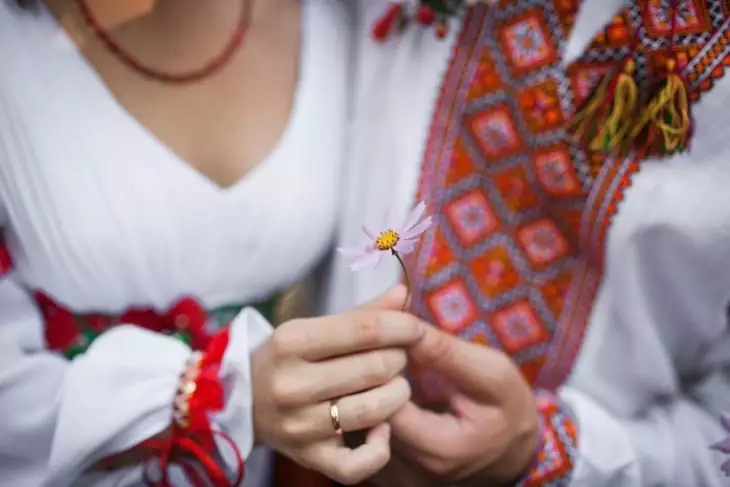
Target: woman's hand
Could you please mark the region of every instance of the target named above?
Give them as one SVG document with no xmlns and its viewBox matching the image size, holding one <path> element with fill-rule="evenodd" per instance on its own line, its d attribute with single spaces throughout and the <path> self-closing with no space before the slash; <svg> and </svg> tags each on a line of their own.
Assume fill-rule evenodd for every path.
<svg viewBox="0 0 730 487">
<path fill-rule="evenodd" d="M 535 456 L 539 442 L 538 415 L 534 393 L 515 364 L 503 353 L 487 347 L 466 342 L 434 328 L 429 328 L 422 339 L 409 350 L 409 357 L 415 362 L 442 376 L 454 390 L 448 391 L 450 407 L 448 412 L 441 413 L 422 408 L 411 402 L 399 410 L 389 421 L 392 427 L 396 454 L 403 457 L 403 465 L 410 468 L 412 475 L 423 475 L 437 481 L 439 485 L 481 486 L 488 485 L 514 485 L 528 470 Z"/>
<path fill-rule="evenodd" d="M 257 440 L 270 446 L 306 467 L 319 471 L 343 484 L 356 484 L 380 471 L 390 460 L 390 428 L 386 421 L 410 399 L 409 384 L 400 375 L 406 363 L 406 355 L 402 348 L 414 345 L 424 335 L 425 325 L 411 315 L 397 311 L 405 298 L 405 288 L 397 287 L 373 303 L 342 315 L 291 321 L 280 326 L 273 335 L 252 357 L 252 373 L 254 404 L 254 426 Z M 355 449 L 345 447 L 341 436 L 335 431 L 330 413 L 331 400 L 337 400 L 341 427 L 345 432 L 370 429 L 365 444 Z"/>
</svg>

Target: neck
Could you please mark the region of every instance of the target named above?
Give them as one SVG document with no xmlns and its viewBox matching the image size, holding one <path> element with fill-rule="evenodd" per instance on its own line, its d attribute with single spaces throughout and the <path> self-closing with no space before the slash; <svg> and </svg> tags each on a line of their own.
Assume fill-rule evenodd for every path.
<svg viewBox="0 0 730 487">
<path fill-rule="evenodd" d="M 189 24 L 219 25 L 222 20 L 224 26 L 229 19 L 238 17 L 237 13 L 242 6 L 245 0 L 156 0 L 152 9 L 152 15 L 156 18 L 172 27 L 181 27 Z"/>
<path fill-rule="evenodd" d="M 228 26 L 234 25 L 240 17 L 242 7 L 249 8 L 252 23 L 282 0 L 126 0 L 122 2 L 118 0 L 85 0 L 95 15 L 106 28 L 111 30 L 128 23 L 133 23 L 140 19 L 150 20 L 169 33 L 182 33 L 203 27 L 210 31 L 210 26 L 216 26 L 216 30 L 223 30 Z M 55 13 L 65 17 L 74 0 L 43 0 Z"/>
<path fill-rule="evenodd" d="M 212 26 L 216 26 L 216 29 L 223 29 L 227 26 L 237 23 L 242 13 L 242 9 L 248 9 L 250 17 L 252 23 L 272 9 L 281 0 L 155 0 L 152 13 L 156 19 L 174 29 L 185 29 L 189 26 L 204 26 L 208 29 Z"/>
<path fill-rule="evenodd" d="M 180 59 L 185 59 L 182 65 L 195 65 L 206 59 L 230 38 L 240 20 L 243 8 L 248 8 L 250 28 L 259 28 L 263 31 L 268 29 L 267 21 L 274 19 L 285 3 L 293 3 L 300 0 L 83 0 L 90 8 L 101 25 L 108 31 L 113 31 L 113 36 L 128 50 L 145 59 L 155 59 L 154 64 L 164 66 L 168 61 L 172 67 L 181 66 Z M 74 4 L 77 0 L 43 0 L 60 21 L 64 28 L 79 46 L 83 46 L 93 35 L 86 23 L 80 19 Z"/>
</svg>

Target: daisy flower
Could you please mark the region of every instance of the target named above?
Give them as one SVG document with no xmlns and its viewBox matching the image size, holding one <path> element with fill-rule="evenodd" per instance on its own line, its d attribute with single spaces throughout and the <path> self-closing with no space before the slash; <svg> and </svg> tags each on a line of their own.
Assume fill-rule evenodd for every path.
<svg viewBox="0 0 730 487">
<path fill-rule="evenodd" d="M 432 218 L 425 215 L 426 205 L 421 201 L 411 212 L 401 226 L 395 225 L 392 219 L 393 212 L 389 210 L 383 229 L 377 232 L 366 226 L 362 227 L 367 240 L 363 245 L 353 248 L 338 248 L 338 251 L 351 260 L 350 269 L 355 272 L 368 267 L 375 267 L 379 264 L 386 253 L 393 255 L 397 260 L 403 271 L 407 287 L 410 293 L 410 283 L 405 264 L 402 257 L 413 252 L 419 239 L 432 225 Z"/>
</svg>

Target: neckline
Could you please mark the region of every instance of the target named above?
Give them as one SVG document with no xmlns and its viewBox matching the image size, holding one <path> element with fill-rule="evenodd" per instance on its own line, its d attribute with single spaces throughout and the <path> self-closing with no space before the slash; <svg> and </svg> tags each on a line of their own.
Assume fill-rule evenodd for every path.
<svg viewBox="0 0 730 487">
<path fill-rule="evenodd" d="M 221 186 L 192 165 L 175 151 L 171 146 L 160 139 L 130 113 L 120 102 L 96 69 L 88 60 L 44 2 L 39 2 L 42 16 L 50 23 L 63 54 L 69 54 L 82 69 L 83 74 L 95 88 L 101 91 L 114 112 L 134 129 L 134 134 L 138 134 L 148 143 L 165 156 L 155 163 L 166 165 L 171 170 L 179 173 L 193 184 L 215 194 L 224 195 L 234 194 L 248 186 L 270 166 L 280 159 L 301 122 L 305 111 L 306 99 L 304 95 L 310 91 L 309 86 L 311 82 L 311 31 L 315 30 L 311 24 L 309 0 L 301 0 L 299 57 L 297 77 L 291 108 L 285 126 L 271 151 L 250 170 L 230 185 Z"/>
</svg>

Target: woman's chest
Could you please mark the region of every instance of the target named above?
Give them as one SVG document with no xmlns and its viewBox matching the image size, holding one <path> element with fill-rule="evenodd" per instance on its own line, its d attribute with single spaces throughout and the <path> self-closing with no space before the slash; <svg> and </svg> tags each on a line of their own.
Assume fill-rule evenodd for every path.
<svg viewBox="0 0 730 487">
<path fill-rule="evenodd" d="M 311 30 L 312 19 L 296 3 L 269 22 L 246 29 L 245 39 L 237 48 L 225 51 L 225 56 L 214 59 L 209 72 L 198 79 L 183 83 L 165 83 L 144 76 L 124 63 L 101 40 L 91 39 L 84 44 L 83 56 L 103 81 L 118 104 L 148 133 L 167 147 L 182 161 L 219 187 L 226 188 L 234 185 L 264 162 L 285 135 L 297 106 L 299 94 L 310 80 L 305 65 L 311 62 Z M 121 45 L 162 45 L 176 41 L 152 37 L 146 42 L 133 26 L 114 35 Z M 150 46 L 151 53 L 143 52 L 146 66 L 163 66 L 190 63 L 184 56 L 174 56 L 167 51 L 159 54 Z M 216 43 L 204 37 L 197 49 L 187 46 L 180 47 L 178 51 L 217 51 Z"/>
<path fill-rule="evenodd" d="M 17 269 L 30 286 L 41 287 L 63 301 L 80 301 L 80 306 L 106 307 L 118 302 L 153 302 L 161 305 L 184 292 L 219 302 L 260 297 L 297 278 L 314 264 L 329 243 L 335 216 L 339 160 L 338 143 L 329 143 L 323 151 L 304 143 L 295 145 L 228 190 L 220 190 L 193 170 L 170 158 L 170 154 L 130 139 L 115 146 L 115 152 L 99 139 L 73 134 L 66 142 L 48 146 L 48 141 L 15 140 L 13 144 L 3 144 L 9 157 L 1 166 L 3 212 L 7 214 L 6 236 L 13 252 Z"/>
<path fill-rule="evenodd" d="M 183 163 L 170 149 L 158 143 L 125 113 L 111 109 L 103 97 L 84 97 L 72 78 L 59 77 L 58 96 L 25 97 L 20 89 L 0 91 L 0 218 L 21 278 L 31 287 L 40 288 L 69 305 L 91 309 L 136 304 L 166 305 L 181 294 L 193 294 L 205 302 L 220 304 L 258 299 L 299 278 L 313 266 L 328 246 L 335 221 L 337 188 L 344 136 L 346 77 L 343 63 L 313 83 L 284 139 L 261 166 L 229 188 L 220 188 Z M 42 86 L 35 85 L 28 92 L 43 93 Z"/>
</svg>

